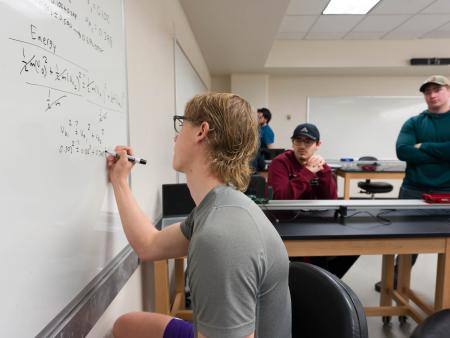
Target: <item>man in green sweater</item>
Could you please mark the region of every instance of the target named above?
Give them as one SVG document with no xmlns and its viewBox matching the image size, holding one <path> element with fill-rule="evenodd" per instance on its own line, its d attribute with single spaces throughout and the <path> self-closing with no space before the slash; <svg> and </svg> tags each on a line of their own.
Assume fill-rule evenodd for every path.
<svg viewBox="0 0 450 338">
<path fill-rule="evenodd" d="M 396 144 L 397 157 L 407 163 L 406 172 L 399 194 L 399 199 L 422 199 L 422 193 L 450 193 L 450 109 L 449 105 L 450 93 L 450 81 L 442 75 L 432 75 L 420 86 L 420 90 L 423 94 L 428 109 L 419 114 L 408 119 L 401 128 Z M 397 264 L 394 276 L 394 286 L 396 286 Z M 417 255 L 412 256 L 412 265 L 416 261 Z M 374 288 L 379 291 L 381 284 L 377 283 Z"/>
<path fill-rule="evenodd" d="M 399 195 L 399 199 L 421 199 L 422 193 L 445 193 L 450 192 L 450 113 L 449 109 L 450 89 L 450 82 L 445 76 L 436 75 L 430 77 L 421 85 L 420 90 L 424 95 L 425 101 L 428 107 L 424 112 L 407 120 L 402 127 L 396 143 L 397 158 L 407 163 L 406 174 Z"/>
</svg>

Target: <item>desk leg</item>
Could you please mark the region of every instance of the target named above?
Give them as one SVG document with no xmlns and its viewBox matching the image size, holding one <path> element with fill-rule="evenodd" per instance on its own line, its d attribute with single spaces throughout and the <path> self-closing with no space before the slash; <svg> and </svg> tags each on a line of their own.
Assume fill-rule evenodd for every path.
<svg viewBox="0 0 450 338">
<path fill-rule="evenodd" d="M 450 240 L 448 237 L 446 240 L 446 248 L 444 253 L 438 254 L 437 273 L 436 282 L 435 305 L 435 311 L 437 311 L 446 308 L 450 308 Z"/>
<path fill-rule="evenodd" d="M 155 308 L 155 312 L 165 314 L 170 314 L 170 307 L 169 288 L 168 265 L 168 261 L 166 260 L 154 261 L 154 290 Z"/>
<path fill-rule="evenodd" d="M 345 175 L 344 178 L 344 199 L 346 200 L 350 199 L 350 178 Z"/>
<path fill-rule="evenodd" d="M 184 262 L 184 258 L 176 258 L 175 261 L 175 298 L 171 310 L 171 316 L 178 316 L 179 312 L 185 309 L 185 290 L 184 292 L 185 285 Z"/>
<path fill-rule="evenodd" d="M 393 277 L 394 273 L 394 255 L 383 255 L 382 260 L 382 270 L 381 283 L 382 285 L 380 297 L 380 306 L 391 306 L 392 304 Z"/>
<path fill-rule="evenodd" d="M 411 270 L 411 255 L 407 254 L 409 255 L 399 255 L 399 260 L 397 286 L 397 290 L 402 294 L 405 299 L 408 299 L 407 293 L 410 288 Z"/>
</svg>

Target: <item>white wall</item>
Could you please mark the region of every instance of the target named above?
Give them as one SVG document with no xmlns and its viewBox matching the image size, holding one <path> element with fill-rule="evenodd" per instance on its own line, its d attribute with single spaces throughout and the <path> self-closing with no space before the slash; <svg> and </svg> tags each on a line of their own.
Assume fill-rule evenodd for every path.
<svg viewBox="0 0 450 338">
<path fill-rule="evenodd" d="M 255 110 L 259 108 L 268 106 L 268 94 L 269 76 L 265 74 L 231 74 L 231 91 L 245 98 L 252 106 Z"/>
<path fill-rule="evenodd" d="M 271 123 L 272 128 L 277 136 L 275 146 L 278 147 L 290 147 L 290 137 L 292 132 L 296 125 L 306 121 L 307 111 L 307 96 L 420 96 L 419 88 L 420 84 L 424 81 L 425 77 L 365 77 L 361 76 L 351 77 L 338 76 L 334 77 L 319 76 L 317 77 L 301 77 L 271 76 L 269 84 L 269 108 L 271 109 L 273 116 Z M 288 120 L 286 115 L 291 115 L 292 119 Z M 326 141 L 326 135 L 324 135 L 322 140 Z"/>
<path fill-rule="evenodd" d="M 213 76 L 211 80 L 211 90 L 215 92 L 227 92 L 227 93 L 231 92 L 231 76 Z"/>
<path fill-rule="evenodd" d="M 425 78 L 421 77 L 364 77 L 360 76 L 354 77 L 328 77 L 324 76 L 312 77 L 297 77 L 275 76 L 270 78 L 269 93 L 269 106 L 273 115 L 271 125 L 276 136 L 275 147 L 287 148 L 291 147 L 290 137 L 296 125 L 306 121 L 307 111 L 307 96 L 314 96 L 420 96 L 419 87 Z M 394 185 L 394 190 L 388 194 L 383 194 L 383 197 L 397 198 L 400 180 L 389 181 Z M 367 196 L 358 193 L 357 180 L 353 180 L 351 186 L 351 197 Z M 343 196 L 343 180 L 338 178 L 338 195 Z M 322 141 L 327 142 L 326 135 L 322 135 Z M 292 116 L 291 121 L 286 117 Z M 355 142 L 362 142 L 362 140 L 355 140 Z M 347 122 L 351 125 L 351 121 Z"/>
<path fill-rule="evenodd" d="M 128 85 L 130 129 L 130 143 L 138 156 L 148 159 L 148 165 L 134 168 L 132 175 L 132 185 L 133 191 L 141 207 L 151 220 L 157 220 L 161 215 L 161 183 L 175 183 L 176 173 L 171 167 L 173 147 L 173 122 L 171 118 L 175 113 L 174 45 L 175 38 L 181 46 L 204 83 L 210 88 L 211 82 L 210 74 L 178 0 L 125 0 L 125 22 L 127 39 Z M 88 337 L 102 337 L 107 336 L 117 315 L 131 311 L 151 310 L 153 305 L 153 289 L 152 270 L 147 263 L 145 270 L 136 272 L 92 330 Z"/>
<path fill-rule="evenodd" d="M 272 75 L 268 76 L 267 92 L 260 90 L 255 91 L 254 87 L 260 87 L 258 80 L 268 74 L 253 74 L 249 75 L 243 74 L 232 74 L 231 91 L 238 87 L 240 93 L 246 98 L 245 93 L 250 93 L 250 99 L 254 102 L 266 102 L 273 115 L 270 124 L 275 134 L 275 148 L 291 148 L 290 137 L 294 128 L 299 124 L 306 121 L 307 113 L 307 96 L 420 96 L 419 87 L 426 77 L 422 76 L 321 76 L 292 76 Z M 398 189 L 401 181 L 390 181 L 396 186 L 392 193 L 382 196 L 395 198 L 398 194 Z M 364 196 L 359 194 L 356 180 L 351 187 L 351 197 Z M 339 178 L 338 185 L 338 192 L 341 197 L 343 182 Z M 212 81 L 219 86 L 226 84 L 219 78 Z M 326 143 L 326 134 L 321 137 Z"/>
<path fill-rule="evenodd" d="M 448 39 L 413 39 L 409 40 L 349 40 L 327 41 L 287 40 L 275 40 L 265 65 L 266 67 L 299 68 L 341 68 L 363 68 L 366 74 L 372 69 L 376 71 L 380 68 L 387 68 L 391 67 L 404 68 L 413 73 L 417 68 L 409 65 L 410 58 L 447 57 L 450 50 Z"/>
</svg>

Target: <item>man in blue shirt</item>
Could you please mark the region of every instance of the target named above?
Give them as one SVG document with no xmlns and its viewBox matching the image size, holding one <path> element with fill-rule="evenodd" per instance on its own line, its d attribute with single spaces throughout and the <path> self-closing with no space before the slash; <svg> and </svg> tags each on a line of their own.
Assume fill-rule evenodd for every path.
<svg viewBox="0 0 450 338">
<path fill-rule="evenodd" d="M 270 119 L 271 121 L 271 115 L 272 117 L 270 110 L 266 108 L 261 108 L 257 110 L 260 135 L 260 149 L 273 148 L 274 138 L 274 133 L 272 129 L 269 125 Z"/>
<path fill-rule="evenodd" d="M 257 110 L 257 117 L 259 128 L 259 135 L 260 139 L 259 146 L 256 156 L 252 161 L 251 166 L 255 171 L 265 170 L 266 168 L 264 153 L 264 149 L 273 148 L 274 138 L 274 134 L 272 129 L 268 124 L 270 121 L 272 116 L 270 110 L 266 108 L 261 108 Z"/>
</svg>

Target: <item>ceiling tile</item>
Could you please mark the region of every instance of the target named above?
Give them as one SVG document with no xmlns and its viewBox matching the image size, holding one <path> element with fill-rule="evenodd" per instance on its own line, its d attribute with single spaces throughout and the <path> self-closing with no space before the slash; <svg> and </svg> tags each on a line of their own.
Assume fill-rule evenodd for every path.
<svg viewBox="0 0 450 338">
<path fill-rule="evenodd" d="M 363 19 L 351 32 L 388 32 L 393 29 L 400 25 L 410 17 L 409 15 L 370 15 Z"/>
<path fill-rule="evenodd" d="M 287 10 L 286 15 L 320 15 L 330 0 L 291 0 Z"/>
<path fill-rule="evenodd" d="M 415 14 L 419 12 L 427 6 L 436 0 L 381 0 L 368 14 Z"/>
<path fill-rule="evenodd" d="M 449 31 L 445 31 L 435 30 L 436 31 L 432 31 L 422 36 L 422 38 L 429 39 L 450 39 L 450 33 Z"/>
<path fill-rule="evenodd" d="M 424 9 L 421 13 L 428 14 L 450 14 L 450 1 L 448 0 L 438 0 L 432 4 L 428 7 Z"/>
<path fill-rule="evenodd" d="M 279 32 L 276 37 L 276 39 L 281 40 L 301 40 L 305 37 L 306 33 L 307 32 Z"/>
<path fill-rule="evenodd" d="M 433 30 L 449 22 L 450 18 L 448 15 L 423 15 L 415 15 L 410 19 L 388 34 L 385 38 L 392 38 L 392 36 L 410 36 L 411 38 L 415 38 L 420 37 Z"/>
<path fill-rule="evenodd" d="M 450 39 L 450 22 L 441 26 L 434 30 L 430 31 L 421 37 L 424 38 L 441 38 Z"/>
<path fill-rule="evenodd" d="M 315 21 L 317 20 L 318 16 L 285 16 L 282 22 L 280 27 L 279 32 L 307 32 Z"/>
<path fill-rule="evenodd" d="M 359 32 L 352 31 L 345 35 L 344 39 L 347 40 L 376 40 L 381 38 L 384 34 L 384 32 L 367 32 L 357 31 Z"/>
<path fill-rule="evenodd" d="M 311 29 L 311 32 L 317 33 L 318 32 L 322 33 L 329 32 L 331 33 L 336 32 L 343 32 L 345 33 L 352 29 L 358 22 L 364 18 L 364 15 L 321 15 Z"/>
<path fill-rule="evenodd" d="M 416 39 L 421 37 L 424 33 L 419 32 L 405 31 L 394 31 L 382 37 L 382 39 L 389 40 L 401 40 Z"/>
<path fill-rule="evenodd" d="M 344 38 L 345 32 L 339 31 L 330 31 L 328 32 L 309 32 L 305 38 L 307 40 L 336 40 Z"/>
<path fill-rule="evenodd" d="M 450 32 L 450 22 L 447 23 L 437 28 L 436 31 Z"/>
</svg>

